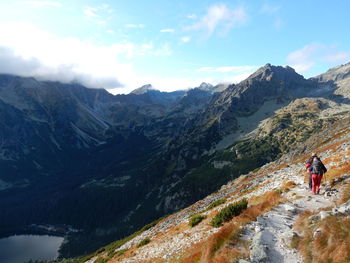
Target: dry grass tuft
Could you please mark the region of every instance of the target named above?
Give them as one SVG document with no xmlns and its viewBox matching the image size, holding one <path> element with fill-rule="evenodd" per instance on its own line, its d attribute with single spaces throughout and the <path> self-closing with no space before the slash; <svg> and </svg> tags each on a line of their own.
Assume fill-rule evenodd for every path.
<svg viewBox="0 0 350 263">
<path fill-rule="evenodd" d="M 348 201 L 349 199 L 350 201 L 350 184 L 346 184 L 343 189 L 339 200 L 337 201 L 337 205 L 340 205 Z"/>
<path fill-rule="evenodd" d="M 296 186 L 295 182 L 291 181 L 287 181 L 286 183 L 282 185 L 280 189 L 284 192 L 287 192 L 292 188 Z"/>
<path fill-rule="evenodd" d="M 185 258 L 180 262 L 184 263 L 195 263 L 199 262 L 202 256 L 201 251 L 198 251 L 194 253 Z"/>
<path fill-rule="evenodd" d="M 339 150 L 340 149 L 340 145 L 346 142 L 350 141 L 350 139 L 349 138 L 345 139 L 332 143 L 329 144 L 318 149 L 319 154 L 320 152 L 324 152 L 328 151 L 335 152 Z M 334 136 L 333 139 L 335 138 Z"/>
<path fill-rule="evenodd" d="M 230 240 L 236 239 L 239 234 L 240 234 L 241 230 L 240 225 L 235 222 L 231 222 L 227 224 L 226 224 L 216 233 L 211 236 L 208 240 L 204 248 L 204 251 L 202 259 L 203 262 L 213 262 L 212 260 L 219 249 L 224 246 L 224 244 L 228 242 Z"/>
<path fill-rule="evenodd" d="M 294 227 L 298 232 L 304 232 L 308 227 L 309 223 L 308 218 L 314 214 L 316 213 L 308 210 L 305 211 L 304 211 L 300 214 L 295 222 Z"/>
<path fill-rule="evenodd" d="M 323 163 L 326 165 L 332 162 L 337 163 L 341 162 L 342 160 L 342 156 L 340 155 L 336 155 L 338 156 L 331 156 L 323 160 Z"/>
<path fill-rule="evenodd" d="M 249 256 L 249 253 L 247 249 L 243 254 L 242 251 L 235 248 L 229 248 L 229 247 L 221 250 L 219 254 L 215 256 L 216 257 L 212 259 L 211 262 L 216 263 L 229 263 L 236 262 L 236 260 L 244 257 L 245 258 Z"/>
<path fill-rule="evenodd" d="M 350 262 L 350 217 L 342 217 L 330 216 L 318 223 L 311 226 L 307 222 L 308 216 L 304 217 L 299 221 L 300 225 L 297 227 L 303 230 L 304 235 L 300 239 L 297 246 L 304 258 L 304 262 L 309 263 L 326 263 L 330 262 L 335 263 L 341 263 Z M 321 230 L 315 234 L 315 229 Z"/>
<path fill-rule="evenodd" d="M 331 182 L 335 179 L 347 173 L 350 173 L 350 162 L 346 162 L 336 167 L 329 168 L 327 173 L 323 176 L 323 180 L 326 181 Z"/>
<path fill-rule="evenodd" d="M 266 201 L 269 202 L 274 203 L 277 201 L 275 200 L 280 200 L 280 192 L 278 191 L 269 191 L 263 195 L 257 196 L 253 196 L 249 201 L 249 205 L 257 205 L 262 204 Z"/>
</svg>

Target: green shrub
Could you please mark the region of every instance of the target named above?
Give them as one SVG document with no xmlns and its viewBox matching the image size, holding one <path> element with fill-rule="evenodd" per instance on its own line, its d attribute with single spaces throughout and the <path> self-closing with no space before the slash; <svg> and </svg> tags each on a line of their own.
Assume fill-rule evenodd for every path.
<svg viewBox="0 0 350 263">
<path fill-rule="evenodd" d="M 144 246 L 151 242 L 152 241 L 148 238 L 146 238 L 141 241 L 140 242 L 137 246 L 137 248 Z"/>
<path fill-rule="evenodd" d="M 191 216 L 189 221 L 189 225 L 192 227 L 193 227 L 199 224 L 202 220 L 206 218 L 206 216 L 199 214 L 195 214 Z"/>
<path fill-rule="evenodd" d="M 111 258 L 106 258 L 100 257 L 93 262 L 95 263 L 105 263 L 109 261 L 110 259 Z"/>
<path fill-rule="evenodd" d="M 284 193 L 283 192 L 283 190 L 279 189 L 275 189 L 276 192 L 280 194 Z"/>
<path fill-rule="evenodd" d="M 256 168 L 251 172 L 256 173 L 260 170 L 261 167 L 257 167 L 259 168 Z"/>
<path fill-rule="evenodd" d="M 209 210 L 226 202 L 226 199 L 224 198 L 220 199 L 219 199 L 215 201 L 214 201 L 208 206 L 207 210 Z"/>
<path fill-rule="evenodd" d="M 244 199 L 240 201 L 230 205 L 224 208 L 212 219 L 211 224 L 214 227 L 220 227 L 223 223 L 228 221 L 232 219 L 234 216 L 238 216 L 241 212 L 247 208 L 248 203 L 247 199 Z"/>
</svg>

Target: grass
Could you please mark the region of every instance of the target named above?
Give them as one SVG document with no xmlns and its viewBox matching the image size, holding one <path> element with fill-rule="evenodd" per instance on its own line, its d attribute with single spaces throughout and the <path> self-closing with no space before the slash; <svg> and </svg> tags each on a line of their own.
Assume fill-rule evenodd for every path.
<svg viewBox="0 0 350 263">
<path fill-rule="evenodd" d="M 311 224 L 309 218 L 312 212 L 308 211 L 299 216 L 295 225 L 296 229 L 302 233 L 302 237 L 296 238 L 293 245 L 298 249 L 303 256 L 305 263 L 326 263 L 330 262 L 335 263 L 341 263 L 350 262 L 350 217 L 342 217 L 330 216 L 321 221 Z M 316 229 L 320 230 L 315 234 Z"/>
<path fill-rule="evenodd" d="M 214 227 L 218 227 L 222 226 L 223 223 L 229 221 L 234 217 L 239 215 L 241 212 L 247 208 L 248 202 L 246 199 L 244 199 L 240 201 L 230 205 L 222 209 L 211 221 L 211 225 Z"/>
<path fill-rule="evenodd" d="M 146 238 L 142 240 L 138 243 L 140 244 L 137 244 L 137 248 L 139 248 L 146 245 L 150 243 L 152 241 L 148 238 Z"/>
<path fill-rule="evenodd" d="M 340 205 L 348 201 L 349 199 L 350 201 L 350 184 L 346 184 L 348 185 L 345 185 L 341 194 L 340 198 L 337 202 L 337 205 Z"/>
<path fill-rule="evenodd" d="M 350 172 L 350 162 L 345 162 L 347 163 L 340 164 L 339 166 L 330 168 L 329 166 L 327 173 L 324 174 L 323 179 L 324 180 L 330 182 L 334 181 L 334 179 L 338 178 L 343 175 Z"/>
<path fill-rule="evenodd" d="M 189 226 L 193 227 L 197 225 L 203 220 L 207 217 L 206 216 L 199 214 L 195 214 L 191 216 L 189 222 Z"/>
<path fill-rule="evenodd" d="M 222 199 L 219 199 L 215 201 L 214 201 L 208 206 L 207 210 L 210 210 L 215 207 L 225 203 L 226 201 L 226 199 L 224 198 L 220 198 Z"/>
<path fill-rule="evenodd" d="M 281 191 L 283 192 L 287 192 L 292 188 L 296 186 L 295 182 L 291 181 L 287 181 L 287 182 L 283 184 L 280 188 Z"/>
<path fill-rule="evenodd" d="M 228 241 L 232 242 L 237 239 L 239 234 L 241 233 L 241 229 L 238 223 L 234 222 L 233 222 L 222 227 L 222 229 L 213 235 L 209 238 L 204 250 L 203 256 L 204 262 L 211 262 L 211 261 L 215 256 L 215 255 Z M 215 257 L 222 257 L 223 252 L 219 254 Z"/>
</svg>

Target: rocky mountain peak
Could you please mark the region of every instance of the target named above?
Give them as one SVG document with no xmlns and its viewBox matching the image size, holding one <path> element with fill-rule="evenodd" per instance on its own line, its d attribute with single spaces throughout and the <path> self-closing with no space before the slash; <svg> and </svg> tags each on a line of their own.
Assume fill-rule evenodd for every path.
<svg viewBox="0 0 350 263">
<path fill-rule="evenodd" d="M 212 91 L 213 89 L 213 85 L 209 83 L 203 82 L 202 82 L 198 88 L 199 89 L 207 91 Z"/>
<path fill-rule="evenodd" d="M 157 90 L 150 84 L 147 84 L 143 86 L 132 91 L 131 94 L 134 94 L 139 95 L 144 94 L 148 92 L 153 90 L 153 91 Z"/>
<path fill-rule="evenodd" d="M 273 79 L 282 79 L 280 80 L 289 79 L 304 79 L 302 76 L 295 72 L 295 71 L 292 67 L 286 66 L 287 67 L 279 66 L 274 66 L 269 63 L 264 66 L 260 68 L 247 79 L 247 81 L 270 81 Z"/>
<path fill-rule="evenodd" d="M 322 82 L 335 81 L 339 81 L 344 79 L 350 77 L 350 62 L 347 63 L 330 69 L 325 73 L 315 77 L 314 79 L 316 79 Z"/>
</svg>

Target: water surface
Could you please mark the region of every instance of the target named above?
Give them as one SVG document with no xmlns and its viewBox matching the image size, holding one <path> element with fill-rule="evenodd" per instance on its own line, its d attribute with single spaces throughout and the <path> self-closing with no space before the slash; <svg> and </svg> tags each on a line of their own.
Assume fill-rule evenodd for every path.
<svg viewBox="0 0 350 263">
<path fill-rule="evenodd" d="M 24 263 L 30 260 L 55 260 L 58 256 L 58 251 L 64 239 L 63 237 L 52 236 L 44 235 L 17 235 L 4 238 L 0 239 L 0 263 Z"/>
</svg>

